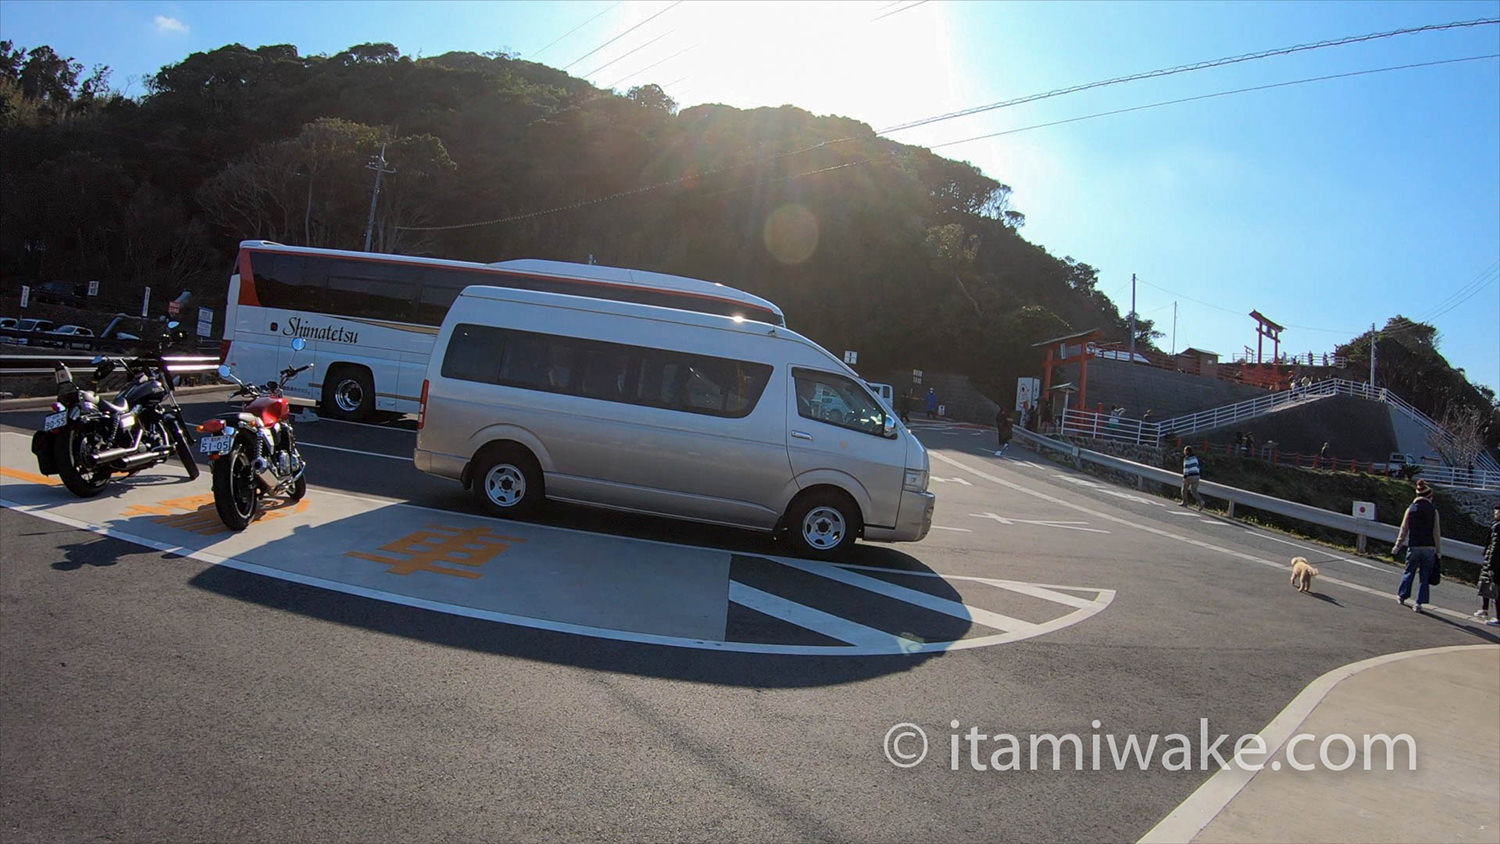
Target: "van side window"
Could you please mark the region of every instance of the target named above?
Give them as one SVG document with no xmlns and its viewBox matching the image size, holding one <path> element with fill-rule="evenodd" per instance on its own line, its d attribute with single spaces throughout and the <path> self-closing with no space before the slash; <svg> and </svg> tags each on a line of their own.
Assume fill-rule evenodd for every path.
<svg viewBox="0 0 1500 844">
<path fill-rule="evenodd" d="M 793 372 L 798 415 L 802 417 L 877 436 L 883 435 L 885 411 L 883 406 L 853 380 L 839 375 L 794 367 Z"/>
<path fill-rule="evenodd" d="M 734 418 L 746 417 L 760 400 L 773 370 L 769 365 L 651 348 L 460 323 L 453 329 L 443 360 L 442 377 L 581 396 L 595 399 Z"/>
<path fill-rule="evenodd" d="M 499 366 L 504 353 L 505 332 L 498 329 L 461 323 L 454 329 L 443 360 L 441 374 L 446 378 L 487 383 L 497 383 L 499 379 Z"/>
</svg>

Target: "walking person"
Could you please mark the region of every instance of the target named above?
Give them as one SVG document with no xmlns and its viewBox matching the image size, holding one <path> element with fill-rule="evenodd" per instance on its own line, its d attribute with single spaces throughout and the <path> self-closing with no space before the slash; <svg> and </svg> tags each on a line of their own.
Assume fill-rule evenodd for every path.
<svg viewBox="0 0 1500 844">
<path fill-rule="evenodd" d="M 935 419 L 938 407 L 938 398 L 933 387 L 929 387 L 926 397 L 926 411 L 928 419 Z"/>
<path fill-rule="evenodd" d="M 995 457 L 1003 457 L 1013 435 L 1013 424 L 1007 411 L 1002 407 L 997 411 L 996 418 L 998 448 L 995 453 Z"/>
<path fill-rule="evenodd" d="M 1441 563 L 1441 539 L 1440 516 L 1433 502 L 1433 488 L 1424 480 L 1417 480 L 1416 485 L 1416 497 L 1405 512 L 1396 542 L 1392 549 L 1392 557 L 1399 557 L 1405 552 L 1405 569 L 1397 591 L 1398 602 L 1404 607 L 1411 596 L 1414 576 L 1419 580 L 1414 611 L 1420 613 L 1424 604 L 1428 602 L 1430 576 Z"/>
<path fill-rule="evenodd" d="M 1191 446 L 1185 446 L 1183 452 L 1184 456 L 1182 470 L 1182 499 L 1179 505 L 1186 507 L 1189 493 L 1191 494 L 1199 511 L 1203 511 L 1203 502 L 1198 490 L 1201 473 L 1200 463 Z"/>
<path fill-rule="evenodd" d="M 1500 551 L 1496 551 L 1500 543 L 1500 503 L 1497 503 L 1494 509 L 1489 541 L 1486 547 L 1478 580 L 1478 594 L 1481 600 L 1480 609 L 1474 613 L 1474 617 L 1484 620 L 1488 626 L 1500 626 L 1500 588 L 1497 584 L 1496 568 L 1500 563 Z M 1494 610 L 1490 611 L 1493 604 Z"/>
<path fill-rule="evenodd" d="M 1331 460 L 1331 446 L 1329 442 L 1325 442 L 1320 450 L 1318 458 L 1319 468 L 1328 468 Z"/>
</svg>

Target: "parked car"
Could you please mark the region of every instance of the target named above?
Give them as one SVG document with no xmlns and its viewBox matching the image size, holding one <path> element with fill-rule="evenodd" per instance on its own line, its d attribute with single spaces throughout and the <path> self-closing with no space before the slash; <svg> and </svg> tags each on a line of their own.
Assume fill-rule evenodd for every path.
<svg viewBox="0 0 1500 844">
<path fill-rule="evenodd" d="M 53 321 L 47 319 L 33 318 L 25 318 L 18 321 L 16 329 L 20 331 L 32 333 L 47 333 L 52 331 L 54 327 Z M 49 345 L 52 341 L 46 338 L 37 337 L 33 338 L 22 337 L 16 341 L 22 345 Z"/>
<path fill-rule="evenodd" d="M 1412 455 L 1398 452 L 1392 452 L 1385 463 L 1376 463 L 1373 467 L 1376 471 L 1393 477 L 1400 476 L 1409 477 L 1417 473 L 1422 469 L 1419 463 Z"/>
<path fill-rule="evenodd" d="M 64 339 L 54 341 L 71 349 L 89 349 L 93 347 L 92 340 L 94 336 L 93 331 L 86 327 L 71 324 L 58 327 L 53 333 L 57 335 L 67 335 Z"/>
</svg>

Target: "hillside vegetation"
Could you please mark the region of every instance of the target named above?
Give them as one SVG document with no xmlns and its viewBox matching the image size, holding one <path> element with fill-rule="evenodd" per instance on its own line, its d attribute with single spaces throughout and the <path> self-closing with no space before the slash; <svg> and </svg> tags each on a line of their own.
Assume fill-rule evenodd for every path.
<svg viewBox="0 0 1500 844">
<path fill-rule="evenodd" d="M 865 371 L 919 369 L 966 374 L 994 396 L 1013 395 L 1015 378 L 1038 370 L 1035 342 L 1074 330 L 1102 329 L 1106 341 L 1126 341 L 1129 322 L 1097 287 L 1097 271 L 1087 263 L 1051 254 L 1020 236 L 1025 216 L 1010 205 L 1010 187 L 971 165 L 877 136 L 867 124 L 787 106 L 746 110 L 707 104 L 682 110 L 655 85 L 607 91 L 550 67 L 502 53 L 454 53 L 413 59 L 388 44 L 362 44 L 333 55 L 303 56 L 294 45 L 228 46 L 186 57 L 148 78 L 146 95 L 132 100 L 110 90 L 108 68 L 84 66 L 44 45 L 29 49 L 2 42 L 0 56 L 0 270 L 10 293 L 20 284 L 99 281 L 104 309 L 136 308 L 147 284 L 159 303 L 191 290 L 194 304 L 221 306 L 234 249 L 242 238 L 362 250 L 374 173 L 366 166 L 383 153 L 387 169 L 370 238 L 374 250 L 482 261 L 532 257 L 631 267 L 712 279 L 778 302 L 792 326 L 833 351 L 858 350 Z M 1493 401 L 1470 388 L 1442 394 L 1491 412 Z M 1136 321 L 1141 348 L 1160 334 L 1144 319 Z"/>
</svg>

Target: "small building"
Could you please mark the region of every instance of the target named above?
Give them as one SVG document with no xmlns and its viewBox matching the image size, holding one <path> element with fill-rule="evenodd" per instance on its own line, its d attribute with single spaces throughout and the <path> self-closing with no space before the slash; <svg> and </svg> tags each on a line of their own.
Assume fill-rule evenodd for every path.
<svg viewBox="0 0 1500 844">
<path fill-rule="evenodd" d="M 1175 356 L 1178 370 L 1187 373 L 1213 377 L 1217 377 L 1217 369 L 1220 355 L 1215 352 L 1190 347 Z"/>
</svg>

